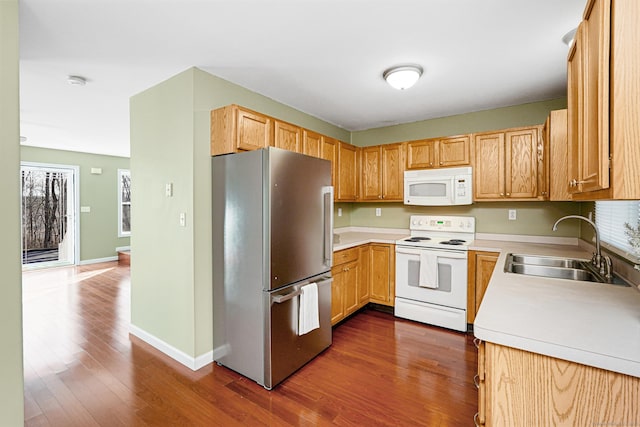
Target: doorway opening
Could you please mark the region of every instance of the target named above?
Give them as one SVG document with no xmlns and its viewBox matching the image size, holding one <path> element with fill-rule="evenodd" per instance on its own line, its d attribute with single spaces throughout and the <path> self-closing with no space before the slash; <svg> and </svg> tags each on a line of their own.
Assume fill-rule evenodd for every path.
<svg viewBox="0 0 640 427">
<path fill-rule="evenodd" d="M 21 171 L 22 201 L 21 205 L 22 235 L 22 261 L 23 269 L 50 267 L 76 264 L 79 245 L 78 241 L 77 212 L 78 188 L 78 166 L 55 165 L 21 162 Z"/>
</svg>

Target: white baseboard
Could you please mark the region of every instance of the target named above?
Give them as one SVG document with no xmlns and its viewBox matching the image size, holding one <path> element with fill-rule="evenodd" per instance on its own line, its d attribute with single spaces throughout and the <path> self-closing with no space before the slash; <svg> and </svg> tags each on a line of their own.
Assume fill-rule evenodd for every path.
<svg viewBox="0 0 640 427">
<path fill-rule="evenodd" d="M 84 265 L 102 263 L 106 262 L 117 261 L 119 257 L 115 256 L 111 256 L 111 257 L 100 258 L 96 259 L 82 260 L 77 264 L 79 265 Z"/>
<path fill-rule="evenodd" d="M 138 327 L 130 323 L 130 333 L 170 357 L 192 370 L 196 371 L 214 361 L 214 352 L 213 350 L 196 357 L 195 358 L 174 347 L 160 339 Z"/>
<path fill-rule="evenodd" d="M 125 251 L 130 251 L 131 247 L 129 246 L 124 246 L 120 247 L 116 247 L 115 250 L 116 252 Z"/>
</svg>

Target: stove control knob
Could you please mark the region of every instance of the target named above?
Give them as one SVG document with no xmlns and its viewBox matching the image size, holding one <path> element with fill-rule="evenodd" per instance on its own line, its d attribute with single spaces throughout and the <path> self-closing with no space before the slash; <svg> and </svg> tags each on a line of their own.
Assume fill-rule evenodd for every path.
<svg viewBox="0 0 640 427">
<path fill-rule="evenodd" d="M 421 219 L 419 222 L 419 225 L 423 225 L 423 221 Z"/>
</svg>

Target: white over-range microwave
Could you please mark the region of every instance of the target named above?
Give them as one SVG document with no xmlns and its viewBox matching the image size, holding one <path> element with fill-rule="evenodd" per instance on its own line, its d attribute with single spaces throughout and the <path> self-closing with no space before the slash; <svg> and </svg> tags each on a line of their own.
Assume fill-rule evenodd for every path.
<svg viewBox="0 0 640 427">
<path fill-rule="evenodd" d="M 472 204 L 472 167 L 458 167 L 456 168 L 448 168 L 406 171 L 404 173 L 404 204 L 409 205 L 436 206 L 457 205 L 467 205 Z"/>
</svg>

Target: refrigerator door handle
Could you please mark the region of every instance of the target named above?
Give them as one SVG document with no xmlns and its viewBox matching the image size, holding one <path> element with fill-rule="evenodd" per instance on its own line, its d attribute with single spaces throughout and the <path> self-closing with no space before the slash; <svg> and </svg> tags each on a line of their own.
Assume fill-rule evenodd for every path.
<svg viewBox="0 0 640 427">
<path fill-rule="evenodd" d="M 333 245 L 333 193 L 334 191 L 333 186 L 324 186 L 322 189 L 324 200 L 324 252 L 324 265 L 328 267 L 332 267 Z"/>
<path fill-rule="evenodd" d="M 293 298 L 297 296 L 301 295 L 302 291 L 301 288 L 287 294 L 281 295 L 277 295 L 272 297 L 272 301 L 275 303 L 282 303 L 292 299 Z"/>
</svg>

